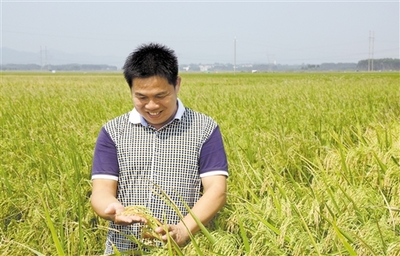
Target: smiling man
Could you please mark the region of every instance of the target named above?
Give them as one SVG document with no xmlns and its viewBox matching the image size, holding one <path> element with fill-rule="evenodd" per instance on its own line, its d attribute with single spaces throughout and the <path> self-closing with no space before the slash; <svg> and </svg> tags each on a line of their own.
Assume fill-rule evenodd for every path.
<svg viewBox="0 0 400 256">
<path fill-rule="evenodd" d="M 129 55 L 123 68 L 125 78 L 130 88 L 134 106 L 133 110 L 108 122 L 102 127 L 96 143 L 93 161 L 92 176 L 92 192 L 91 203 L 94 210 L 99 216 L 110 221 L 110 227 L 107 237 L 105 254 L 114 254 L 114 247 L 120 252 L 131 252 L 138 249 L 138 244 L 126 237 L 133 236 L 141 242 L 140 227 L 148 221 L 143 216 L 119 214 L 128 206 L 141 205 L 149 209 L 155 217 L 165 223 L 155 230 L 164 242 L 168 241 L 167 231 L 178 245 L 184 245 L 189 239 L 190 233 L 194 234 L 199 230 L 199 226 L 189 213 L 185 205 L 189 206 L 198 219 L 204 224 L 208 223 L 223 206 L 226 200 L 228 169 L 227 160 L 219 127 L 212 118 L 188 108 L 177 98 L 182 79 L 178 76 L 178 63 L 174 51 L 161 44 L 152 44 L 142 45 Z"/>
<path fill-rule="evenodd" d="M 147 78 L 135 78 L 134 85 L 131 90 L 134 104 L 136 110 L 146 121 L 150 125 L 157 129 L 159 129 L 173 119 L 178 109 L 177 96 L 180 86 L 180 77 L 178 77 L 175 86 L 171 86 L 166 79 L 158 76 L 155 76 Z"/>
</svg>

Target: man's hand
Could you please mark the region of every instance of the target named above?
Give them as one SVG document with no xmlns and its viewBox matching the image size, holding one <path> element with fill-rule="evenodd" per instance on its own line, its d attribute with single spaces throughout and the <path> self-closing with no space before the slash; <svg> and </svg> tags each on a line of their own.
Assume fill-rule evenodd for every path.
<svg viewBox="0 0 400 256">
<path fill-rule="evenodd" d="M 109 216 L 109 217 L 115 224 L 122 225 L 130 225 L 138 222 L 145 223 L 147 222 L 146 218 L 139 216 L 127 215 L 129 216 L 121 215 L 121 214 L 124 210 L 125 209 L 123 205 L 118 202 L 114 202 L 109 205 L 108 206 L 105 210 L 104 213 Z"/>
<path fill-rule="evenodd" d="M 197 216 L 197 217 L 204 225 L 208 223 L 223 206 L 226 201 L 226 193 L 227 187 L 226 180 L 226 176 L 218 175 L 201 178 L 204 190 L 204 194 L 196 203 L 192 209 L 193 214 Z M 163 241 L 168 241 L 168 238 L 167 231 L 170 237 L 180 246 L 184 245 L 189 238 L 189 231 L 193 234 L 199 231 L 200 228 L 196 222 L 190 214 L 187 214 L 182 221 L 175 225 L 169 225 L 165 227 L 158 227 L 155 231 L 160 234 Z"/>
<path fill-rule="evenodd" d="M 168 236 L 167 232 L 168 230 L 169 235 L 179 246 L 183 246 L 185 243 L 189 238 L 189 236 L 186 228 L 183 224 L 179 223 L 178 225 L 169 225 L 166 227 L 157 227 L 155 231 L 157 233 L 161 235 L 161 239 L 165 242 L 169 241 L 168 240 Z"/>
<path fill-rule="evenodd" d="M 92 181 L 93 186 L 92 190 L 91 203 L 93 208 L 98 215 L 106 220 L 110 220 L 119 225 L 128 225 L 139 222 L 147 223 L 146 218 L 139 216 L 124 216 L 120 214 L 125 210 L 123 205 L 116 199 L 117 181 L 113 180 L 103 179 L 96 179 Z"/>
</svg>

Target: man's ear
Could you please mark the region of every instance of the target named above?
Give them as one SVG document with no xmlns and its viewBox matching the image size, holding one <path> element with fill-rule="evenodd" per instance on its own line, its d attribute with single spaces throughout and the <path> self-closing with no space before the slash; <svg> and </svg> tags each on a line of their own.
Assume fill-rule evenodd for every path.
<svg viewBox="0 0 400 256">
<path fill-rule="evenodd" d="M 178 76 L 176 81 L 175 88 L 175 92 L 178 93 L 180 89 L 181 81 L 181 77 Z"/>
</svg>

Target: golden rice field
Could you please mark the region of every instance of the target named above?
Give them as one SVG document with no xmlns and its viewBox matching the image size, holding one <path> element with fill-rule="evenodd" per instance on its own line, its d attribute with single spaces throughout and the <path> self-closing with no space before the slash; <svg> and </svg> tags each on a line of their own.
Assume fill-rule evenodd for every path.
<svg viewBox="0 0 400 256">
<path fill-rule="evenodd" d="M 154 255 L 400 255 L 400 73 L 351 73 L 197 74 L 184 73 L 179 97 L 187 106 L 210 115 L 220 124 L 229 161 L 228 202 L 212 224 L 195 236 L 192 242 L 176 251 L 163 249 L 152 251 Z M 106 121 L 132 109 L 129 89 L 121 73 L 3 73 L 1 74 L 0 115 L 1 142 L 0 185 L 0 255 L 102 255 L 108 223 L 96 217 L 89 204 L 91 186 L 90 177 L 93 148 L 100 128 Z"/>
</svg>

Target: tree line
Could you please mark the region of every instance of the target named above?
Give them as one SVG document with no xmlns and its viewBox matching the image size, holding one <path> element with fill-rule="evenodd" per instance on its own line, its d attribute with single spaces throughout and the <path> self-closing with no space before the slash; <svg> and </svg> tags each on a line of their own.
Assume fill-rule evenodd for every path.
<svg viewBox="0 0 400 256">
<path fill-rule="evenodd" d="M 357 68 L 360 70 L 368 70 L 369 62 L 370 64 L 370 69 L 376 71 L 380 71 L 380 70 L 384 71 L 395 70 L 400 70 L 400 59 L 386 58 L 383 59 L 365 60 L 358 61 Z"/>
<path fill-rule="evenodd" d="M 216 63 L 208 65 L 199 64 L 181 65 L 182 72 L 232 72 L 234 69 L 239 72 L 269 72 L 302 71 L 366 71 L 370 70 L 374 71 L 400 71 L 400 59 L 388 58 L 382 58 L 384 59 L 365 60 L 361 60 L 357 63 L 335 63 L 309 64 L 292 65 L 272 64 L 252 64 L 238 65 L 235 67 L 231 64 Z M 6 64 L 0 65 L 0 69 L 4 71 L 67 71 L 116 71 L 119 69 L 115 66 L 91 64 L 78 64 L 50 65 L 42 66 L 35 64 Z M 370 69 L 368 67 L 370 64 Z"/>
</svg>

